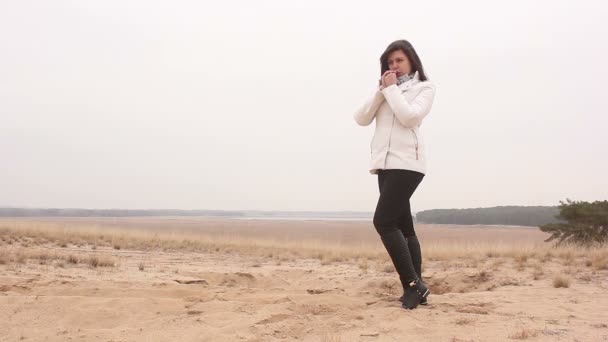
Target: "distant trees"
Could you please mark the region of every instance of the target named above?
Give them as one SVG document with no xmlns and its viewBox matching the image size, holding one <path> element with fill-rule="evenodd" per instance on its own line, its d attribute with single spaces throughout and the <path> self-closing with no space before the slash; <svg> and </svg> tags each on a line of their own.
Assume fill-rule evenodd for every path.
<svg viewBox="0 0 608 342">
<path fill-rule="evenodd" d="M 423 223 L 472 225 L 474 224 L 485 225 L 507 225 L 530 226 L 538 227 L 539 225 L 560 222 L 556 217 L 559 212 L 557 207 L 553 206 L 500 206 L 498 207 L 462 209 L 437 209 L 421 211 L 416 214 L 417 221 Z"/>
<path fill-rule="evenodd" d="M 571 243 L 588 246 L 595 244 L 603 244 L 608 242 L 608 201 L 596 201 L 591 203 L 580 201 L 572 201 L 568 199 L 564 202 L 560 201 L 558 218 L 567 222 L 543 224 L 539 227 L 541 231 L 553 234 L 545 241 L 550 241 L 557 240 L 557 245 L 562 244 Z"/>
</svg>

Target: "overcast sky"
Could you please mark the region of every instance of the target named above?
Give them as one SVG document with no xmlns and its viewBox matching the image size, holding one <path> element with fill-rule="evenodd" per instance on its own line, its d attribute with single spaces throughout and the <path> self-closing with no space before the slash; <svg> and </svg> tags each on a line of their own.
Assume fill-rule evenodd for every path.
<svg viewBox="0 0 608 342">
<path fill-rule="evenodd" d="M 428 154 L 427 174 L 411 201 L 413 210 L 521 205 L 554 205 L 567 198 L 592 201 L 608 199 L 608 119 L 606 85 L 608 78 L 608 5 L 601 1 L 367 1 L 359 3 L 348 1 L 53 1 L 2 0 L 0 4 L 0 206 L 155 209 L 350 210 L 373 211 L 378 197 L 377 179 L 368 172 L 369 146 L 374 126 L 359 127 L 351 115 L 371 94 L 379 76 L 379 56 L 390 42 L 405 38 L 414 45 L 430 78 L 437 84 L 436 102 L 421 128 Z"/>
</svg>

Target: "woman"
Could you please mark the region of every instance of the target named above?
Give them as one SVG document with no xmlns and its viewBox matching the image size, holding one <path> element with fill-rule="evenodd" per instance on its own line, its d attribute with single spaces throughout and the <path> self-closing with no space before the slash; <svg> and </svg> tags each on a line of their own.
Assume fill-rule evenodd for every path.
<svg viewBox="0 0 608 342">
<path fill-rule="evenodd" d="M 426 173 L 425 147 L 420 132 L 421 123 L 431 109 L 435 94 L 435 85 L 428 81 L 419 58 L 412 45 L 407 40 L 399 40 L 390 44 L 380 57 L 381 69 L 381 77 L 378 88 L 375 93 L 354 115 L 355 121 L 362 126 L 367 126 L 376 120 L 375 133 L 371 143 L 371 151 L 370 174 L 377 174 L 380 194 L 373 220 L 374 225 L 399 275 L 405 293 L 400 299 L 404 308 L 413 309 L 419 304 L 426 304 L 429 290 L 422 281 L 421 268 L 422 259 L 420 245 L 414 229 L 409 200 Z"/>
</svg>

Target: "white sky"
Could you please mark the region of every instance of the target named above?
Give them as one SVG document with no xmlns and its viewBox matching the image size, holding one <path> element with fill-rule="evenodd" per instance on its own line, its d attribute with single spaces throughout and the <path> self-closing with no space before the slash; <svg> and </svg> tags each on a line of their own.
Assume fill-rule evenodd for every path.
<svg viewBox="0 0 608 342">
<path fill-rule="evenodd" d="M 408 39 L 416 49 L 430 78 L 437 84 L 436 101 L 422 128 L 428 155 L 428 173 L 412 200 L 413 209 L 485 207 L 500 205 L 554 205 L 566 198 L 591 201 L 608 199 L 608 121 L 606 85 L 608 78 L 608 5 L 600 1 L 385 1 L 356 3 L 352 1 L 45 1 L 0 1 L 0 206 L 103 208 L 248 209 L 269 210 L 374 210 L 378 194 L 376 177 L 368 173 L 369 144 L 374 126 L 359 127 L 352 118 L 353 111 L 371 94 L 379 76 L 378 57 L 392 40 Z"/>
</svg>

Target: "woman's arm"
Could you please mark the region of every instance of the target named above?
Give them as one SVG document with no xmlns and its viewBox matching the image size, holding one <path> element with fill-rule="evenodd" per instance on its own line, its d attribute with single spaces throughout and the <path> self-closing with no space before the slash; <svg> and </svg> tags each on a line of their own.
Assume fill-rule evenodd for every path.
<svg viewBox="0 0 608 342">
<path fill-rule="evenodd" d="M 383 89 L 382 92 L 388 104 L 401 124 L 406 127 L 415 127 L 419 125 L 425 116 L 429 113 L 432 106 L 435 94 L 435 87 L 433 83 L 427 82 L 428 84 L 423 87 L 415 98 L 410 103 L 405 99 L 397 85 L 392 85 Z"/>
<path fill-rule="evenodd" d="M 366 101 L 354 114 L 354 118 L 357 123 L 362 126 L 367 126 L 371 124 L 375 116 L 378 109 L 384 100 L 384 96 L 380 90 L 377 90 L 373 97 Z"/>
</svg>

